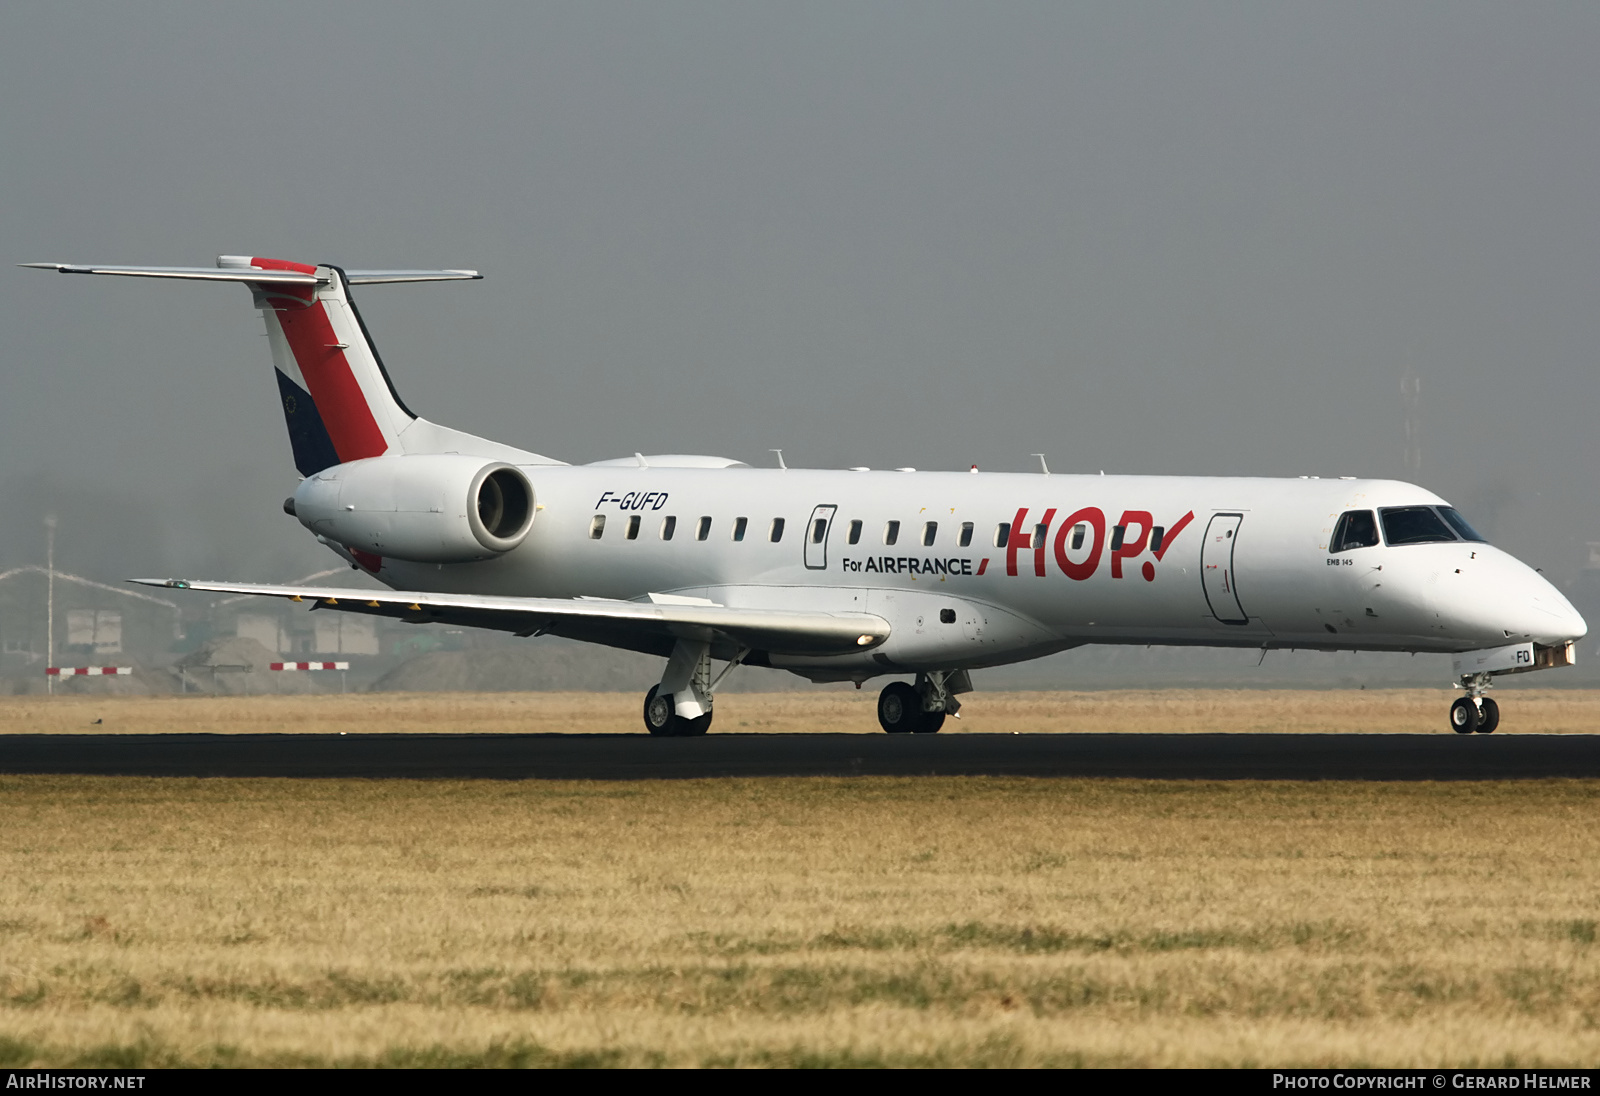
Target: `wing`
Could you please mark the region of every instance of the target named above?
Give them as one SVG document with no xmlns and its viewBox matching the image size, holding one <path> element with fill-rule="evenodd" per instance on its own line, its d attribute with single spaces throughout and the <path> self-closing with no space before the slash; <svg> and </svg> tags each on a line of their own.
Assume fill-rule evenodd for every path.
<svg viewBox="0 0 1600 1096">
<path fill-rule="evenodd" d="M 757 651 L 812 655 L 846 654 L 879 646 L 890 636 L 889 622 L 876 615 L 728 607 L 696 599 L 665 597 L 646 602 L 599 599 L 555 599 L 230 583 L 168 579 L 135 579 L 139 584 L 167 588 L 270 597 L 416 623 L 438 622 L 508 631 L 521 635 L 555 634 L 629 649 L 666 654 L 678 638 L 690 638 Z"/>
</svg>

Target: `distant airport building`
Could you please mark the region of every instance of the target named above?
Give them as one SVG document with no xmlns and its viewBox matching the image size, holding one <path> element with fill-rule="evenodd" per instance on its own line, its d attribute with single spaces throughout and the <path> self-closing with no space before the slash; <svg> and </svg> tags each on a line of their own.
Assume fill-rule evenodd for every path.
<svg viewBox="0 0 1600 1096">
<path fill-rule="evenodd" d="M 253 639 L 271 651 L 282 654 L 322 654 L 377 655 L 382 653 L 376 618 L 354 617 L 347 614 L 292 612 L 239 611 L 233 621 L 233 634 L 241 638 Z"/>
<path fill-rule="evenodd" d="M 96 660 L 133 651 L 165 653 L 183 637 L 182 612 L 174 601 L 133 589 L 123 589 L 59 571 L 54 576 L 54 624 L 55 654 L 60 658 Z M 7 670 L 18 665 L 45 664 L 49 651 L 49 572 L 44 566 L 30 565 L 0 571 L 0 655 Z"/>
</svg>

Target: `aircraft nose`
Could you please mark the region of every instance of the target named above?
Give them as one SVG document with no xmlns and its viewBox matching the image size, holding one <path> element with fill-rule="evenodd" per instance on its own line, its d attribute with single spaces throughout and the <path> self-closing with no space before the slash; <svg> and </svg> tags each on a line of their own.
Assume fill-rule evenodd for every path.
<svg viewBox="0 0 1600 1096">
<path fill-rule="evenodd" d="M 1586 621 L 1571 603 L 1552 586 L 1545 582 L 1547 593 L 1535 599 L 1535 609 L 1556 621 L 1554 633 L 1540 641 L 1552 645 L 1582 639 L 1587 633 Z"/>
<path fill-rule="evenodd" d="M 1531 642 L 1553 646 L 1580 639 L 1587 634 L 1587 625 L 1583 618 L 1564 596 L 1538 572 L 1510 556 L 1503 556 L 1483 575 L 1482 598 L 1477 616 L 1480 622 L 1493 628 L 1504 641 Z"/>
</svg>

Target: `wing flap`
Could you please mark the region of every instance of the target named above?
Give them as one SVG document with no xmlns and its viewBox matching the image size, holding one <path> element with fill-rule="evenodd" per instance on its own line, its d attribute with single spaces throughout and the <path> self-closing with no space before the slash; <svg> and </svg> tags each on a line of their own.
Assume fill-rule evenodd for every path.
<svg viewBox="0 0 1600 1096">
<path fill-rule="evenodd" d="M 750 649 L 789 654 L 842 654 L 877 647 L 889 637 L 890 627 L 883 618 L 867 613 L 837 613 L 727 607 L 714 604 L 511 597 L 159 579 L 135 579 L 140 584 L 164 588 L 280 598 L 326 608 L 385 616 L 412 622 L 440 621 L 525 633 L 566 630 L 562 626 L 590 625 L 608 630 L 631 630 L 662 636 L 711 639 L 724 636 Z"/>
</svg>

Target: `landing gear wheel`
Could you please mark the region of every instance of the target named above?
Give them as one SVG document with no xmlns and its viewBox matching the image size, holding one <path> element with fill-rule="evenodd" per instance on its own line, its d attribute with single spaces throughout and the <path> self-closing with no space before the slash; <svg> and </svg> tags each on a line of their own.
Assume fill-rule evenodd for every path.
<svg viewBox="0 0 1600 1096">
<path fill-rule="evenodd" d="M 923 709 L 921 695 L 914 686 L 900 682 L 892 682 L 883 689 L 878 700 L 878 718 L 883 729 L 889 733 L 913 733 L 926 734 L 938 732 L 943 725 L 945 712 L 928 712 Z"/>
<path fill-rule="evenodd" d="M 1470 697 L 1463 697 L 1454 702 L 1450 709 L 1450 725 L 1457 734 L 1472 734 L 1479 728 L 1480 714 L 1478 707 Z"/>
<path fill-rule="evenodd" d="M 712 722 L 712 713 L 708 712 L 694 719 L 687 719 L 676 715 L 672 695 L 659 695 L 659 686 L 653 686 L 646 695 L 643 708 L 643 717 L 646 729 L 652 735 L 667 737 L 686 737 L 704 735 Z"/>
<path fill-rule="evenodd" d="M 1483 734 L 1493 733 L 1497 728 L 1500 716 L 1497 702 L 1489 698 L 1483 698 L 1481 702 L 1479 722 L 1476 728 L 1476 733 Z"/>
<path fill-rule="evenodd" d="M 643 708 L 643 718 L 647 730 L 651 735 L 662 736 L 672 736 L 676 733 L 674 724 L 677 720 L 671 695 L 662 696 L 658 694 L 659 686 L 653 686 L 647 693 Z"/>
<path fill-rule="evenodd" d="M 880 693 L 877 709 L 880 725 L 885 732 L 893 734 L 919 731 L 922 721 L 921 698 L 912 686 L 903 682 L 891 682 Z"/>
</svg>

